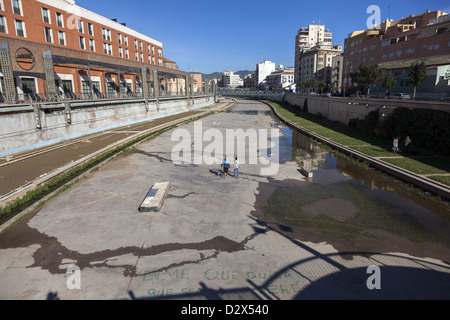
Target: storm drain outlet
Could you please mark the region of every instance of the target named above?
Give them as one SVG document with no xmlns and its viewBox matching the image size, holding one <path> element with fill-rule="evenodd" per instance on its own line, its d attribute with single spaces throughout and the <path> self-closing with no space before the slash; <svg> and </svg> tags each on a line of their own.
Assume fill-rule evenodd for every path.
<svg viewBox="0 0 450 320">
<path fill-rule="evenodd" d="M 139 208 L 139 212 L 159 212 L 168 193 L 170 186 L 170 182 L 158 182 L 153 185 L 147 194 Z"/>
</svg>

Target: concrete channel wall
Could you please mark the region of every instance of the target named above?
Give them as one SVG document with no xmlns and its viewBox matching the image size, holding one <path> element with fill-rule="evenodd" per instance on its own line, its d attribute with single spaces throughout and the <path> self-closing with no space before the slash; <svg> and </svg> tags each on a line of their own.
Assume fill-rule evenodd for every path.
<svg viewBox="0 0 450 320">
<path fill-rule="evenodd" d="M 271 94 L 267 95 L 262 95 L 255 97 L 258 98 L 280 102 L 284 101 L 293 106 L 304 107 L 305 99 L 307 99 L 308 112 L 312 114 L 321 114 L 324 118 L 344 124 L 348 124 L 349 120 L 353 118 L 364 119 L 368 113 L 375 110 L 379 110 L 381 117 L 385 117 L 391 113 L 398 107 L 430 109 L 450 112 L 450 104 L 447 102 L 399 100 L 391 99 L 342 98 L 338 97 L 333 97 L 329 98 L 325 97 L 311 96 L 290 94 L 284 95 Z"/>
<path fill-rule="evenodd" d="M 147 102 L 143 99 L 127 100 L 90 101 L 65 103 L 16 106 L 7 108 L 0 108 L 0 157 L 25 150 L 43 146 L 58 142 L 62 140 L 73 138 L 87 134 L 154 118 L 182 112 L 204 105 L 214 103 L 214 96 L 200 96 L 194 98 L 178 97 L 149 101 Z"/>
</svg>

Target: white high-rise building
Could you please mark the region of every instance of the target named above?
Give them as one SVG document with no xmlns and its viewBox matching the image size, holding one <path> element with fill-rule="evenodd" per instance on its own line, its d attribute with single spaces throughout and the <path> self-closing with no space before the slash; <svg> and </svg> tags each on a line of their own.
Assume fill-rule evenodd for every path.
<svg viewBox="0 0 450 320">
<path fill-rule="evenodd" d="M 311 48 L 315 47 L 318 42 L 330 45 L 332 44 L 332 34 L 324 25 L 316 24 L 312 24 L 307 27 L 303 27 L 299 29 L 295 39 L 295 49 L 294 80 L 296 84 L 300 81 L 301 67 L 301 60 L 303 52 Z"/>
<path fill-rule="evenodd" d="M 256 77 L 255 82 L 256 86 L 264 86 L 266 78 L 269 75 L 274 71 L 275 71 L 275 63 L 270 61 L 271 60 L 264 60 L 266 61 L 257 64 L 256 66 L 255 77 Z"/>
<path fill-rule="evenodd" d="M 222 83 L 223 87 L 236 88 L 242 86 L 243 86 L 243 81 L 238 74 L 234 74 L 234 72 L 230 70 L 228 70 L 224 72 L 222 76 Z"/>
</svg>

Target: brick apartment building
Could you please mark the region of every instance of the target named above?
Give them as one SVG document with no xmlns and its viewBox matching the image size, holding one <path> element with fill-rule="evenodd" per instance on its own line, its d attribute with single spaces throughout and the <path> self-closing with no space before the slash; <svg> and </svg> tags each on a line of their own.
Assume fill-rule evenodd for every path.
<svg viewBox="0 0 450 320">
<path fill-rule="evenodd" d="M 440 11 L 431 12 L 427 10 L 424 14 L 413 15 L 396 21 L 386 20 L 380 25 L 372 29 L 352 32 L 344 42 L 344 57 L 342 83 L 347 89 L 354 85 L 349 77 L 350 73 L 356 71 L 361 63 L 369 65 L 378 65 L 392 72 L 398 84 L 390 92 L 412 92 L 413 88 L 408 82 L 408 68 L 414 61 L 424 61 L 427 66 L 428 79 L 424 84 L 417 86 L 418 94 L 427 95 L 441 95 L 450 94 L 449 88 L 450 72 L 450 15 Z M 371 93 L 384 93 L 385 89 L 378 84 L 371 89 Z"/>
<path fill-rule="evenodd" d="M 187 74 L 172 67 L 165 67 L 167 59 L 163 58 L 163 44 L 126 26 L 126 24 L 107 18 L 76 5 L 74 0 L 0 0 L 0 41 L 1 85 L 2 101 L 12 103 L 22 100 L 46 99 L 50 97 L 67 98 L 143 96 L 143 92 L 153 92 L 154 83 L 161 87 L 171 79 L 184 81 Z M 159 80 L 153 82 L 152 77 L 156 68 Z"/>
</svg>

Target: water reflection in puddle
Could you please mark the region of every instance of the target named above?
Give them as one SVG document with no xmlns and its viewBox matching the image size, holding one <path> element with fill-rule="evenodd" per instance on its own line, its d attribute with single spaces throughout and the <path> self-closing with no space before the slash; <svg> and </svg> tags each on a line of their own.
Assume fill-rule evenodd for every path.
<svg viewBox="0 0 450 320">
<path fill-rule="evenodd" d="M 228 112 L 235 113 L 245 115 L 271 115 L 271 111 L 269 110 L 232 110 Z"/>
<path fill-rule="evenodd" d="M 350 161 L 333 155 L 322 149 L 305 136 L 279 124 L 275 125 L 280 128 L 282 135 L 279 140 L 280 163 L 295 162 L 313 173 L 313 178 L 301 184 L 297 181 L 269 182 L 260 184 L 255 216 L 263 220 L 272 222 L 275 217 L 277 230 L 291 237 L 305 241 L 331 243 L 339 252 L 402 252 L 417 256 L 432 257 L 450 262 L 450 214 L 448 206 L 420 196 L 411 188 L 374 169 L 361 167 Z"/>
</svg>

